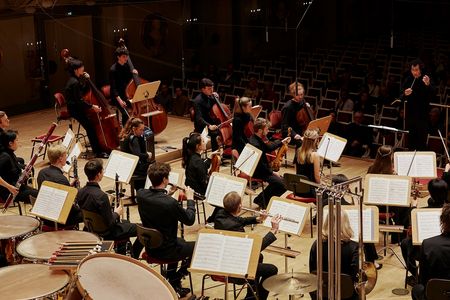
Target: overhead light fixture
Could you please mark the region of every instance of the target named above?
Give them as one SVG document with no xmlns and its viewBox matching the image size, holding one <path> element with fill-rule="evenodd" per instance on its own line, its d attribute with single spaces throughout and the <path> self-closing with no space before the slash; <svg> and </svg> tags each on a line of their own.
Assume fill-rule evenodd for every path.
<svg viewBox="0 0 450 300">
<path fill-rule="evenodd" d="M 25 12 L 29 14 L 34 14 L 36 10 L 37 9 L 33 6 L 28 6 L 25 8 Z"/>
<path fill-rule="evenodd" d="M 86 0 L 86 5 L 89 6 L 94 6 L 96 4 L 95 0 L 88 0 L 87 2 Z"/>
<path fill-rule="evenodd" d="M 50 8 L 54 5 L 53 0 L 42 0 L 42 7 L 46 8 Z"/>
</svg>

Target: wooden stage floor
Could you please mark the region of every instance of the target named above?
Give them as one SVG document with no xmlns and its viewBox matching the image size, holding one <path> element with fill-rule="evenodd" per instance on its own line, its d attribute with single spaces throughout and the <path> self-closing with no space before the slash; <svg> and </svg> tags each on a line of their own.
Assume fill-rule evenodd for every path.
<svg viewBox="0 0 450 300">
<path fill-rule="evenodd" d="M 179 158 L 181 154 L 181 141 L 183 137 L 188 135 L 193 126 L 191 120 L 170 116 L 168 126 L 165 131 L 156 137 L 156 157 L 158 161 L 171 161 L 172 170 L 182 170 Z M 10 128 L 19 131 L 20 146 L 16 154 L 29 161 L 31 150 L 31 144 L 30 139 L 46 132 L 51 123 L 55 120 L 55 112 L 51 109 L 10 117 Z M 411 299 L 410 294 L 405 296 L 396 296 L 392 294 L 391 289 L 403 287 L 404 283 L 405 272 L 401 263 L 389 252 L 386 257 L 379 262 L 383 264 L 383 268 L 378 273 L 378 281 L 375 288 L 366 298 L 371 299 Z M 308 272 L 309 249 L 315 238 L 310 238 L 309 219 L 300 237 L 292 236 L 287 239 L 291 248 L 302 253 L 296 258 L 288 260 L 288 271 L 301 272 Z M 343 173 L 350 178 L 357 176 L 364 176 L 371 162 L 365 160 L 343 157 L 340 162 L 342 166 L 331 169 L 333 174 Z M 274 254 L 264 253 L 265 261 L 277 265 L 280 274 L 285 272 L 284 263 L 284 258 Z M 205 226 L 196 222 L 195 225 L 185 228 L 186 240 L 196 240 L 198 230 Z M 218 288 L 205 292 L 210 299 L 223 298 L 223 288 Z M 193 274 L 195 295 L 199 296 L 201 287 L 201 274 Z M 82 171 L 86 160 L 79 159 L 79 172 L 82 187 L 86 182 L 86 177 Z M 114 184 L 111 179 L 106 178 L 100 183 L 104 190 L 113 189 Z M 68 127 L 68 122 L 63 122 L 55 129 L 55 134 L 63 135 Z M 136 205 L 130 209 L 132 222 L 140 222 Z M 40 158 L 35 166 L 36 175 L 40 169 L 49 163 Z M 269 229 L 256 225 L 254 232 L 264 235 Z M 281 233 L 274 245 L 284 246 L 284 237 Z M 280 175 L 286 172 L 295 173 L 294 168 L 280 169 Z M 400 246 L 391 245 L 394 251 L 401 256 Z M 17 208 L 10 208 L 6 214 L 18 214 Z M 269 299 L 287 299 L 287 296 L 277 296 L 271 295 Z M 293 158 L 293 149 L 289 149 L 288 160 Z M 229 167 L 223 167 L 220 172 L 230 173 Z M 168 152 L 163 149 L 168 146 L 177 148 Z M 207 215 L 212 212 L 212 208 L 206 204 Z M 382 245 L 380 233 L 380 242 L 376 247 L 381 250 Z M 244 206 L 249 204 L 248 199 L 243 199 Z M 420 204 L 425 205 L 425 199 L 420 199 Z M 330 170 L 325 168 L 324 173 L 329 174 Z M 305 295 L 303 299 L 309 299 L 309 295 Z M 316 236 L 315 227 L 314 228 L 314 236 Z M 189 283 L 185 282 L 185 287 Z"/>
</svg>

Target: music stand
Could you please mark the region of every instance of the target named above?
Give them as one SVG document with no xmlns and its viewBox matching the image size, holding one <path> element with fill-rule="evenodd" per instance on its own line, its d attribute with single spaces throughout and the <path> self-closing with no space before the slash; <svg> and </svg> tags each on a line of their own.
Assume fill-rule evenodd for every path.
<svg viewBox="0 0 450 300">
<path fill-rule="evenodd" d="M 133 99 L 130 100 L 131 103 L 137 103 L 145 100 L 146 101 L 147 113 L 141 114 L 141 116 L 147 118 L 149 126 L 151 125 L 151 117 L 155 115 L 163 113 L 160 111 L 155 111 L 149 112 L 149 99 L 153 99 L 155 97 L 159 87 L 161 81 L 154 81 L 152 82 L 146 83 L 138 85 L 134 94 Z"/>
<path fill-rule="evenodd" d="M 314 120 L 310 121 L 307 127 L 307 131 L 309 129 L 314 129 L 318 128 L 319 129 L 319 133 L 321 136 L 328 131 L 330 124 L 331 124 L 332 116 L 327 116 Z"/>
<path fill-rule="evenodd" d="M 384 132 L 403 133 L 409 133 L 409 131 L 405 130 L 403 130 L 392 127 L 380 125 L 366 125 L 370 128 L 374 128 L 380 130 L 381 133 L 383 138 L 383 144 L 381 145 L 385 145 L 385 134 L 382 133 Z M 397 145 L 394 145 L 394 148 L 397 148 Z"/>
</svg>

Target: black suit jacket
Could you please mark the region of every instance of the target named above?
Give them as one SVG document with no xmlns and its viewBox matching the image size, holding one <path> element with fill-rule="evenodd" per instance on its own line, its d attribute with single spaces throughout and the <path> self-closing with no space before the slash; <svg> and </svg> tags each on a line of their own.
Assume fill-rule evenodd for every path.
<svg viewBox="0 0 450 300">
<path fill-rule="evenodd" d="M 0 177 L 11 185 L 15 185 L 20 176 L 22 171 L 15 155 L 13 151 L 7 150 L 0 154 Z M 0 196 L 3 200 L 7 199 L 10 193 L 4 186 L 0 186 Z"/>
<path fill-rule="evenodd" d="M 291 137 L 293 137 L 297 134 L 301 135 L 303 131 L 297 120 L 297 113 L 304 107 L 305 103 L 304 101 L 300 102 L 297 102 L 292 99 L 286 102 L 281 111 L 282 113 L 282 119 L 281 124 L 282 136 L 285 137 L 287 136 L 289 126 L 291 129 Z"/>
<path fill-rule="evenodd" d="M 48 181 L 69 186 L 70 186 L 69 180 L 64 176 L 63 171 L 59 168 L 52 165 L 48 166 L 48 167 L 41 169 L 39 173 L 37 178 L 38 188 L 40 188 L 43 181 Z"/>
<path fill-rule="evenodd" d="M 195 109 L 194 131 L 200 133 L 202 132 L 205 126 L 216 124 L 210 115 L 210 112 L 215 102 L 212 96 L 210 98 L 201 92 L 193 101 L 194 111 Z"/>
<path fill-rule="evenodd" d="M 419 282 L 425 286 L 429 280 L 433 278 L 444 279 L 450 279 L 450 234 L 446 233 L 448 234 L 443 234 L 423 240 L 421 250 L 419 264 Z"/>
<path fill-rule="evenodd" d="M 267 153 L 279 148 L 283 144 L 278 140 L 274 142 L 265 143 L 264 141 L 255 134 L 249 138 L 249 143 L 262 151 L 262 155 L 256 168 L 253 177 L 260 179 L 264 179 L 273 174 L 273 171 L 267 159 L 266 155 Z"/>
</svg>

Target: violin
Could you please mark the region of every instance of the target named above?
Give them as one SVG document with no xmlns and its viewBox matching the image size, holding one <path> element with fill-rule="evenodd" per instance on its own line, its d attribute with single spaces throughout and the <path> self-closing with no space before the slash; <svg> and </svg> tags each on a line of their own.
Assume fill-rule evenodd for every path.
<svg viewBox="0 0 450 300">
<path fill-rule="evenodd" d="M 288 144 L 283 144 L 278 150 L 274 160 L 273 159 L 272 164 L 271 166 L 273 170 L 274 171 L 276 172 L 280 170 L 281 164 L 281 162 L 283 159 L 288 150 Z M 290 126 L 288 129 L 288 135 L 286 136 L 290 136 L 291 134 L 292 129 Z"/>
<path fill-rule="evenodd" d="M 307 129 L 309 122 L 315 119 L 314 114 L 309 104 L 309 103 L 304 100 L 303 101 L 303 107 L 297 112 L 296 119 L 300 127 L 302 128 L 303 132 Z"/>
</svg>

